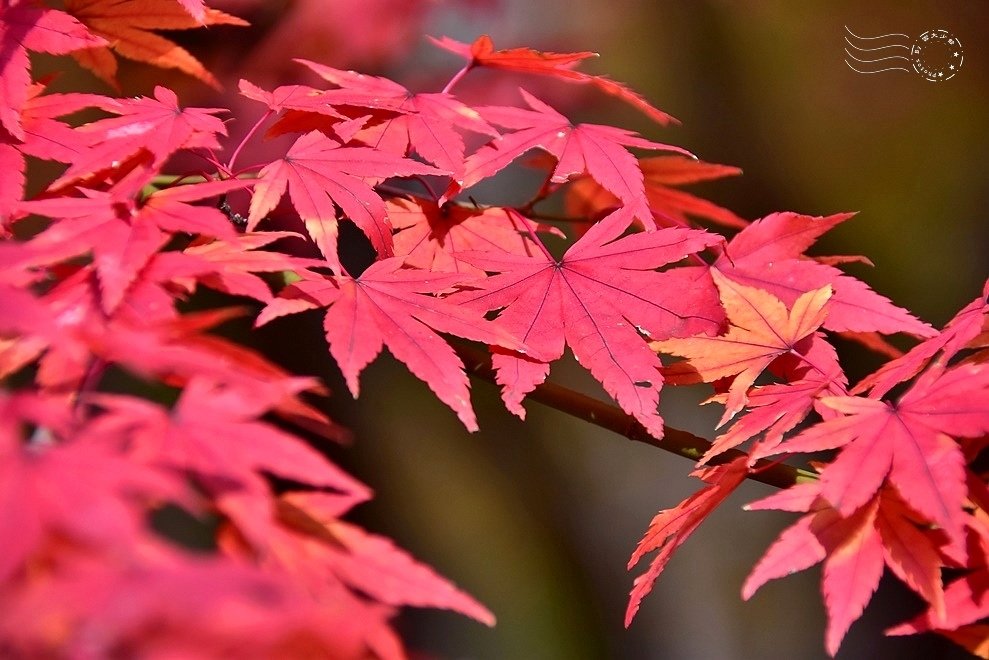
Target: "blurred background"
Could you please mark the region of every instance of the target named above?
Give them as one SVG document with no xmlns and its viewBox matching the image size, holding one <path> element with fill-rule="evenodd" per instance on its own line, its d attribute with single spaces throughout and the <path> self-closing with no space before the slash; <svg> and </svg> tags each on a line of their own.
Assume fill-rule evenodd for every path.
<svg viewBox="0 0 989 660">
<path fill-rule="evenodd" d="M 856 210 L 859 215 L 822 241 L 816 254 L 866 254 L 877 267 L 850 269 L 884 294 L 938 327 L 979 293 L 987 273 L 989 188 L 984 160 L 989 149 L 989 2 L 971 0 L 862 2 L 557 0 L 297 0 L 293 2 L 224 1 L 210 3 L 251 20 L 253 29 L 214 29 L 180 37 L 233 91 L 240 76 L 265 85 L 306 80 L 292 55 L 390 76 L 416 90 L 439 90 L 461 63 L 425 42 L 426 34 L 469 41 L 488 32 L 498 47 L 526 46 L 551 51 L 593 50 L 602 54 L 586 68 L 627 83 L 683 123 L 664 130 L 603 95 L 510 75 L 469 77 L 457 92 L 509 95 L 521 84 L 560 104 L 573 118 L 630 127 L 650 138 L 684 146 L 708 161 L 741 166 L 744 176 L 692 188 L 750 220 L 782 209 L 817 215 Z M 444 612 L 409 612 L 399 625 L 421 658 L 823 658 L 824 617 L 816 569 L 769 584 L 746 604 L 739 597 L 742 580 L 791 515 L 740 512 L 742 504 L 769 493 L 768 487 L 747 483 L 681 548 L 627 632 L 621 624 L 633 575 L 625 572 L 627 558 L 656 511 L 673 506 L 698 488 L 686 460 L 632 443 L 532 403 L 525 425 L 504 411 L 492 385 L 473 384 L 482 432 L 470 436 L 424 386 L 387 356 L 363 372 L 361 400 L 352 402 L 323 345 L 318 315 L 277 322 L 264 330 L 260 340 L 291 369 L 325 377 L 333 389 L 332 414 L 355 429 L 356 444 L 333 452 L 333 458 L 375 488 L 376 498 L 358 511 L 358 521 L 396 541 L 479 598 L 499 616 L 493 630 Z M 938 85 L 901 71 L 862 76 L 844 65 L 845 25 L 861 35 L 949 30 L 965 45 L 965 63 L 956 78 Z M 917 612 L 920 604 L 893 580 L 884 580 L 876 599 L 846 638 L 839 659 L 965 657 L 935 638 L 884 639 L 882 629 Z M 162 81 L 184 90 L 185 104 L 228 104 L 244 114 L 230 131 L 244 131 L 261 111 L 229 93 L 219 99 L 193 80 L 136 66 L 124 70 L 123 90 L 137 94 Z M 695 407 L 705 393 L 664 391 L 663 411 L 671 424 L 711 438 L 717 413 Z M 581 390 L 600 392 L 579 368 L 561 361 L 550 378 Z M 855 379 L 875 366 L 868 357 L 853 353 L 847 369 Z M 517 202 L 508 188 L 486 192 Z"/>
</svg>

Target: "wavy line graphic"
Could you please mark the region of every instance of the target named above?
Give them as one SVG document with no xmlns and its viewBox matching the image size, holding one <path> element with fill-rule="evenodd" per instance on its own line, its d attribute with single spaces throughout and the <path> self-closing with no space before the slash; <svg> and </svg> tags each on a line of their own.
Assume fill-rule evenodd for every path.
<svg viewBox="0 0 989 660">
<path fill-rule="evenodd" d="M 893 64 L 905 64 L 910 62 L 910 58 L 904 55 L 890 54 L 898 52 L 887 50 L 900 48 L 909 53 L 912 41 L 911 36 L 900 33 L 893 33 L 870 37 L 863 37 L 856 34 L 846 24 L 845 29 L 848 34 L 844 39 L 848 47 L 845 48 L 846 57 L 845 62 L 847 66 L 858 73 L 872 74 L 896 70 L 910 72 L 910 68 L 906 66 L 894 66 Z M 882 45 L 875 45 L 871 43 L 878 40 L 891 40 L 895 42 Z M 859 66 L 854 65 L 848 58 L 857 62 Z M 892 60 L 899 60 L 902 62 L 889 62 Z"/>
</svg>

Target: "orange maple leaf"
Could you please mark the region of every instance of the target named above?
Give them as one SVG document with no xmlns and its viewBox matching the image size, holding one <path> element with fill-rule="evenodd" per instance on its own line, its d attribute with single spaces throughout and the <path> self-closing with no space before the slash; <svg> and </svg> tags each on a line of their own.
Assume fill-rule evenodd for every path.
<svg viewBox="0 0 989 660">
<path fill-rule="evenodd" d="M 192 54 L 172 41 L 157 34 L 151 30 L 180 30 L 212 25 L 249 25 L 244 20 L 214 9 L 206 9 L 201 20 L 197 20 L 178 0 L 65 0 L 65 10 L 87 26 L 91 32 L 107 40 L 111 47 L 97 47 L 76 51 L 71 54 L 81 65 L 109 84 L 116 88 L 117 62 L 112 50 L 119 56 L 165 68 L 176 68 L 215 88 L 220 88 L 219 82 Z"/>
<path fill-rule="evenodd" d="M 724 335 L 713 337 L 694 337 L 653 342 L 653 350 L 688 358 L 664 370 L 669 380 L 676 382 L 709 382 L 734 375 L 727 395 L 726 410 L 719 426 L 729 420 L 746 405 L 748 391 L 762 371 L 777 358 L 788 353 L 803 355 L 810 347 L 809 342 L 801 342 L 812 336 L 827 316 L 826 304 L 833 293 L 829 285 L 800 295 L 789 312 L 782 301 L 766 291 L 742 285 L 721 275 L 713 268 L 711 274 L 718 288 L 730 327 Z"/>
</svg>

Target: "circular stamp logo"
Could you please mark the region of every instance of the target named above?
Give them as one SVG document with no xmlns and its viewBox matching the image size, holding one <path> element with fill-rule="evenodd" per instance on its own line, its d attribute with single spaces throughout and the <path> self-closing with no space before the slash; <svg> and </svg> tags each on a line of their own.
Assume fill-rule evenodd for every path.
<svg viewBox="0 0 989 660">
<path fill-rule="evenodd" d="M 964 51 L 958 38 L 946 30 L 938 29 L 927 31 L 915 39 L 910 50 L 910 59 L 914 71 L 926 79 L 933 82 L 942 82 L 954 77 L 961 68 L 964 58 Z"/>
</svg>

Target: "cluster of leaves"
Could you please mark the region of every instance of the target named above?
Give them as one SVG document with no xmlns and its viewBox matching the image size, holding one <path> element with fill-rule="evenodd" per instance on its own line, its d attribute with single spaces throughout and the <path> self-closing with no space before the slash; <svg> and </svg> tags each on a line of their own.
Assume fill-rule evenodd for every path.
<svg viewBox="0 0 989 660">
<path fill-rule="evenodd" d="M 263 116 L 239 145 L 227 145 L 221 108 L 181 108 L 174 92 L 159 86 L 152 97 L 118 98 L 86 93 L 53 93 L 31 75 L 27 51 L 70 55 L 105 80 L 114 81 L 114 53 L 214 81 L 196 59 L 152 30 L 240 22 L 195 0 L 71 0 L 61 10 L 15 0 L 0 7 L 0 164 L 5 172 L 0 192 L 0 395 L 0 536 L 9 540 L 0 559 L 0 593 L 7 607 L 0 629 L 0 648 L 18 653 L 234 655 L 402 656 L 401 645 L 389 624 L 397 606 L 446 607 L 491 624 L 489 611 L 390 543 L 341 519 L 371 491 L 333 465 L 312 443 L 346 438 L 344 431 L 306 400 L 326 392 L 314 378 L 294 376 L 212 329 L 236 315 L 255 314 L 257 326 L 309 309 L 322 312 L 328 348 L 356 397 L 361 371 L 386 348 L 453 410 L 469 431 L 477 428 L 462 360 L 442 333 L 488 345 L 506 408 L 518 415 L 567 347 L 631 419 L 658 441 L 666 430 L 657 408 L 663 384 L 713 383 L 727 425 L 697 466 L 705 488 L 655 519 L 631 560 L 659 551 L 632 590 L 628 622 L 678 546 L 745 478 L 758 476 L 767 457 L 834 450 L 781 492 L 750 506 L 804 513 L 765 554 L 742 589 L 746 598 L 766 581 L 822 562 L 830 654 L 869 601 L 886 566 L 931 606 L 892 634 L 936 630 L 984 657 L 987 653 L 989 501 L 981 458 L 989 433 L 986 291 L 939 332 L 836 267 L 855 258 L 805 256 L 818 237 L 850 217 L 777 213 L 750 223 L 675 186 L 738 173 L 620 128 L 572 121 L 525 89 L 517 106 L 469 106 L 451 91 L 474 68 L 483 67 L 597 88 L 664 124 L 674 120 L 620 83 L 576 70 L 591 54 L 496 49 L 486 36 L 469 45 L 445 38 L 434 43 L 466 61 L 441 92 L 413 92 L 390 80 L 300 60 L 323 83 L 265 89 L 241 80 L 240 93 L 262 105 Z M 534 151 L 543 182 L 530 202 L 518 206 L 478 205 L 470 189 Z M 850 336 L 892 357 L 880 370 L 850 388 L 829 336 Z M 210 552 L 196 555 L 150 523 L 174 507 L 207 522 Z M 265 128 L 268 136 L 296 136 L 280 157 L 236 170 L 238 153 Z M 63 163 L 66 168 L 31 199 L 24 198 L 26 157 Z M 340 223 L 353 223 L 374 249 L 375 262 L 360 271 L 344 253 Z M 204 287 L 254 302 L 247 307 L 189 311 L 183 302 Z M 902 332 L 921 341 L 901 356 L 880 336 Z M 550 218 L 536 208 L 550 197 L 562 198 L 566 218 Z M 200 157 L 203 170 L 170 172 L 178 158 Z M 82 109 L 101 116 L 84 123 L 64 119 Z M 736 232 L 730 241 L 697 222 Z M 663 152 L 639 158 L 630 149 Z"/>
</svg>

